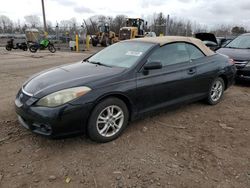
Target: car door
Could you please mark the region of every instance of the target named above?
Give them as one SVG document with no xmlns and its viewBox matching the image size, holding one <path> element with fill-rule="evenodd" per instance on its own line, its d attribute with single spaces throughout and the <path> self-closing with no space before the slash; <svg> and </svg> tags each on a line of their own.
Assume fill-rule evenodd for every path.
<svg viewBox="0 0 250 188">
<path fill-rule="evenodd" d="M 205 56 L 203 52 L 197 47 L 192 44 L 186 43 L 186 47 L 190 55 L 190 58 L 195 67 L 196 71 L 196 73 L 194 81 L 193 90 L 189 92 L 191 92 L 197 96 L 198 97 L 205 96 L 208 92 L 210 85 L 212 82 L 214 78 L 214 74 L 215 76 L 216 74 L 217 69 L 218 71 L 219 65 L 216 61 L 215 57 L 213 56 Z"/>
<path fill-rule="evenodd" d="M 161 62 L 163 67 L 160 69 L 154 70 L 150 70 L 146 72 L 142 68 L 137 74 L 137 86 L 136 95 L 138 112 L 143 113 L 155 109 L 182 102 L 191 98 L 189 90 L 195 89 L 193 87 L 194 78 L 196 74 L 196 69 L 190 61 L 190 56 L 186 48 L 186 44 L 181 42 L 164 45 L 156 49 L 152 53 L 147 59 L 145 65 L 154 62 Z"/>
</svg>

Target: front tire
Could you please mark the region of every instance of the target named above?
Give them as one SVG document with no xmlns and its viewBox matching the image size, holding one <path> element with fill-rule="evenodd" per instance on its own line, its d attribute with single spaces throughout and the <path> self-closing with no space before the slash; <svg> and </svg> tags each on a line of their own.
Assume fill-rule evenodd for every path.
<svg viewBox="0 0 250 188">
<path fill-rule="evenodd" d="M 23 48 L 23 51 L 27 51 L 28 49 L 28 47 L 27 46 L 23 46 L 22 50 Z"/>
<path fill-rule="evenodd" d="M 12 49 L 12 47 L 8 45 L 5 46 L 5 47 L 7 51 L 11 51 Z"/>
<path fill-rule="evenodd" d="M 55 53 L 56 51 L 56 47 L 55 49 L 54 45 L 50 44 L 48 45 L 48 49 L 51 53 Z"/>
<path fill-rule="evenodd" d="M 35 53 L 36 53 L 38 49 L 36 45 L 31 45 L 29 48 L 30 52 Z"/>
<path fill-rule="evenodd" d="M 102 101 L 95 107 L 90 116 L 88 124 L 88 135 L 90 139 L 94 141 L 103 143 L 111 141 L 119 137 L 128 124 L 129 114 L 126 104 L 121 100 L 117 98 L 109 98 Z"/>
<path fill-rule="evenodd" d="M 219 78 L 216 78 L 213 82 L 210 87 L 208 96 L 207 100 L 208 104 L 213 105 L 214 105 L 220 102 L 223 96 L 225 88 L 225 84 L 223 79 L 221 77 L 217 77 Z"/>
</svg>

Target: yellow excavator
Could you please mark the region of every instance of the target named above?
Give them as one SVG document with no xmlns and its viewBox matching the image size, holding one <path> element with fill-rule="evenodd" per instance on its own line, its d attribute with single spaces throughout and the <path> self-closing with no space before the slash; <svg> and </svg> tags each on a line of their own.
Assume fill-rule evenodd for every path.
<svg viewBox="0 0 250 188">
<path fill-rule="evenodd" d="M 144 29 L 148 22 L 144 23 L 144 20 L 140 18 L 127 18 L 126 21 L 126 26 L 121 28 L 120 27 L 119 36 L 119 40 L 124 40 L 136 38 L 141 38 L 145 36 L 145 31 Z"/>
</svg>

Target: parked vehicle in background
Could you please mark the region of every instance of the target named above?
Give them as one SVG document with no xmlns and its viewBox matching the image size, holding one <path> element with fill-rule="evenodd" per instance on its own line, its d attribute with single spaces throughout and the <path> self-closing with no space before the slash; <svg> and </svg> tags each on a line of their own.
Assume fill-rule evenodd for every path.
<svg viewBox="0 0 250 188">
<path fill-rule="evenodd" d="M 224 54 L 228 56 L 234 60 L 237 70 L 236 78 L 239 79 L 243 79 L 250 80 L 250 33 L 246 33 L 239 36 L 233 40 L 225 46 L 217 51 L 219 53 Z"/>
<path fill-rule="evenodd" d="M 235 38 L 231 37 L 216 37 L 218 45 L 220 46 L 218 47 L 223 47 L 233 40 Z"/>
<path fill-rule="evenodd" d="M 119 137 L 126 127 L 129 121 L 154 111 L 167 107 L 188 103 L 199 100 L 205 99 L 209 104 L 214 105 L 221 101 L 224 91 L 231 86 L 234 80 L 235 68 L 230 59 L 226 56 L 215 53 L 208 48 L 198 39 L 185 37 L 169 37 L 155 37 L 141 38 L 124 41 L 114 44 L 106 48 L 81 62 L 54 68 L 37 74 L 24 83 L 16 97 L 15 103 L 19 121 L 23 126 L 36 133 L 51 137 L 62 136 L 79 133 L 86 132 L 92 140 L 99 142 L 107 142 Z"/>
<path fill-rule="evenodd" d="M 35 42 L 39 41 L 40 37 L 40 34 L 38 29 L 34 28 L 28 28 L 30 29 L 26 29 L 25 32 L 26 41 L 29 43 L 34 42 L 32 43 L 37 43 Z"/>
<path fill-rule="evenodd" d="M 157 36 L 155 32 L 146 32 L 145 35 L 145 37 L 156 37 Z"/>
<path fill-rule="evenodd" d="M 145 25 L 147 25 L 147 21 L 145 24 L 144 21 L 144 20 L 140 18 L 127 18 L 126 21 L 126 26 L 121 28 L 120 27 L 119 36 L 119 40 L 126 40 L 136 38 L 141 38 L 145 36 Z"/>
<path fill-rule="evenodd" d="M 220 46 L 214 34 L 212 33 L 196 33 L 195 36 L 195 38 L 197 38 L 201 40 L 201 42 L 202 40 L 204 44 L 212 50 L 214 51 L 218 49 L 219 47 L 220 49 Z"/>
<path fill-rule="evenodd" d="M 92 38 L 92 44 L 93 46 L 97 46 L 99 44 L 104 47 L 105 47 L 114 43 L 118 40 L 115 33 L 116 32 L 110 31 L 110 27 L 107 23 L 103 23 L 98 27 L 98 31 L 95 36 L 95 37 Z"/>
<path fill-rule="evenodd" d="M 38 51 L 36 50 L 43 50 L 47 48 L 48 48 L 48 49 L 51 53 L 55 53 L 56 51 L 56 49 L 52 43 L 47 39 L 42 39 L 40 43 L 34 43 L 29 46 L 29 48 L 30 52 L 35 53 Z"/>
<path fill-rule="evenodd" d="M 11 51 L 13 49 L 20 49 L 24 51 L 27 51 L 28 47 L 26 43 L 25 42 L 19 43 L 14 44 L 14 39 L 9 39 L 11 40 L 7 41 L 7 45 L 5 46 L 6 50 Z"/>
</svg>

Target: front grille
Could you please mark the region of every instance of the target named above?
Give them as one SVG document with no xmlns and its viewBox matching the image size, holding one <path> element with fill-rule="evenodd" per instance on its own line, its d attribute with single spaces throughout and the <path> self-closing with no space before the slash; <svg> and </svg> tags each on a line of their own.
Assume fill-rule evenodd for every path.
<svg viewBox="0 0 250 188">
<path fill-rule="evenodd" d="M 120 29 L 119 38 L 121 40 L 125 40 L 130 39 L 131 31 L 132 30 L 123 29 L 121 31 Z"/>
<path fill-rule="evenodd" d="M 235 61 L 235 65 L 237 69 L 242 69 L 246 66 L 248 62 L 244 61 Z"/>
<path fill-rule="evenodd" d="M 16 98 L 23 104 L 28 100 L 31 98 L 31 97 L 22 92 L 22 91 L 21 89 L 18 93 Z"/>
<path fill-rule="evenodd" d="M 30 96 L 27 95 L 23 93 L 22 94 L 19 98 L 20 100 L 20 102 L 25 103 L 29 98 L 30 100 Z"/>
</svg>

